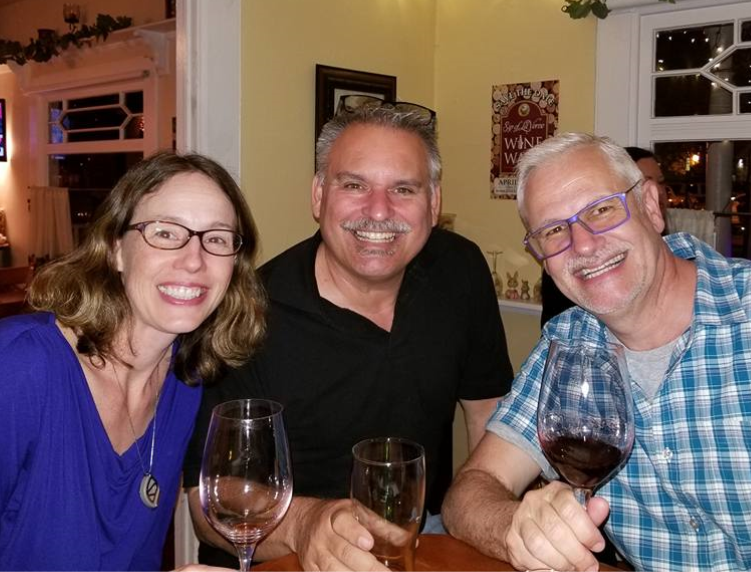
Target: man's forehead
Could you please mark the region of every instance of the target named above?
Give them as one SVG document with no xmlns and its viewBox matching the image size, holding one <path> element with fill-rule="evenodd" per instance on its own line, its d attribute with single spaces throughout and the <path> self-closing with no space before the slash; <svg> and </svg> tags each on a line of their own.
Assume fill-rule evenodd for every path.
<svg viewBox="0 0 751 572">
<path fill-rule="evenodd" d="M 353 124 L 345 129 L 332 146 L 326 170 L 326 179 L 330 181 L 342 173 L 347 177 L 356 176 L 365 178 L 373 175 L 376 170 L 394 176 L 394 171 L 400 171 L 399 178 L 410 179 L 428 179 L 430 171 L 429 155 L 424 144 L 417 134 L 396 127 L 370 124 Z"/>
<path fill-rule="evenodd" d="M 622 191 L 623 182 L 618 174 L 614 173 L 609 163 L 602 154 L 591 148 L 571 150 L 537 167 L 529 176 L 525 199 L 529 223 L 534 227 L 554 221 L 568 218 L 590 203 L 602 197 Z"/>
</svg>

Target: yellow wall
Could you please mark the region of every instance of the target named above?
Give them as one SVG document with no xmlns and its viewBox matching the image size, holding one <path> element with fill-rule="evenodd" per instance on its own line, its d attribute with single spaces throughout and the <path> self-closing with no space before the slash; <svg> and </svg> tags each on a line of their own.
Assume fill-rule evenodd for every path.
<svg viewBox="0 0 751 572">
<path fill-rule="evenodd" d="M 540 267 L 524 249 L 521 242 L 525 232 L 517 214 L 515 201 L 490 199 L 489 180 L 491 124 L 491 85 L 554 79 L 560 80 L 559 131 L 591 131 L 594 127 L 595 18 L 573 21 L 560 11 L 562 0 L 437 0 L 437 41 L 435 55 L 436 105 L 439 116 L 440 141 L 444 162 L 444 212 L 456 213 L 455 230 L 479 243 L 483 250 L 501 250 L 505 253 L 498 258 L 498 270 L 505 288 L 507 273 L 516 271 L 533 286 L 540 276 Z M 509 348 L 515 370 L 519 367 L 539 335 L 539 318 L 504 315 Z"/>
<path fill-rule="evenodd" d="M 491 85 L 553 79 L 561 81 L 560 130 L 592 130 L 594 121 L 595 18 L 573 21 L 560 11 L 563 0 L 320 0 L 246 0 L 243 4 L 242 182 L 260 229 L 264 261 L 309 235 L 316 227 L 309 210 L 309 188 L 313 170 L 314 88 L 316 63 L 398 76 L 398 98 L 434 107 L 438 113 L 439 138 L 444 161 L 444 212 L 456 213 L 456 230 L 476 241 L 483 250 L 504 250 L 497 266 L 505 285 L 507 271 L 517 271 L 533 285 L 539 277 L 539 266 L 521 247 L 524 231 L 516 212 L 515 201 L 489 199 Z M 517 368 L 538 334 L 535 319 L 507 320 L 510 350 Z"/>
<path fill-rule="evenodd" d="M 434 79 L 433 65 L 435 24 L 435 0 L 318 0 L 311 2 L 300 0 L 253 0 L 243 2 L 242 116 L 242 185 L 247 195 L 261 234 L 262 258 L 266 260 L 311 234 L 317 227 L 310 214 L 310 185 L 313 173 L 315 74 L 315 63 L 396 76 L 398 95 L 401 99 L 433 105 Z"/>
<path fill-rule="evenodd" d="M 594 125 L 595 18 L 573 21 L 560 12 L 563 0 L 437 0 L 438 27 L 435 63 L 436 75 L 436 103 L 440 118 L 440 141 L 445 164 L 444 187 L 444 211 L 457 213 L 456 230 L 476 241 L 485 250 L 504 250 L 497 263 L 505 287 L 507 271 L 517 271 L 533 285 L 539 276 L 539 265 L 525 252 L 521 242 L 525 232 L 517 216 L 515 201 L 490 199 L 489 181 L 491 122 L 490 106 L 492 85 L 555 79 L 560 79 L 560 130 L 592 130 Z"/>
<path fill-rule="evenodd" d="M 518 218 L 515 201 L 490 199 L 489 181 L 491 122 L 490 106 L 492 85 L 554 79 L 560 79 L 559 130 L 593 130 L 594 112 L 595 20 L 572 21 L 560 12 L 563 0 L 437 0 L 437 38 L 435 56 L 436 106 L 439 116 L 440 141 L 444 162 L 444 212 L 456 213 L 455 229 L 478 243 L 483 250 L 504 250 L 498 261 L 498 270 L 506 286 L 506 273 L 516 271 L 533 285 L 540 275 L 539 266 L 520 244 L 525 232 Z M 503 317 L 512 364 L 516 372 L 539 337 L 539 317 L 504 312 Z M 461 409 L 457 406 L 457 421 L 454 425 L 454 464 L 457 469 L 466 457 L 466 437 Z"/>
<path fill-rule="evenodd" d="M 505 272 L 518 270 L 533 285 L 539 276 L 539 267 L 520 245 L 524 234 L 514 202 L 489 199 L 491 85 L 559 78 L 561 85 L 560 130 L 593 130 L 594 119 L 595 18 L 574 22 L 559 11 L 564 0 L 315 0 L 246 0 L 243 4 L 242 183 L 259 226 L 264 261 L 310 234 L 316 227 L 309 211 L 309 188 L 313 170 L 314 88 L 316 63 L 398 76 L 398 98 L 434 107 L 438 114 L 439 137 L 444 161 L 444 212 L 456 213 L 456 230 L 476 241 L 483 250 L 504 250 L 497 266 L 505 283 Z M 539 336 L 539 317 L 503 313 L 513 365 L 517 370 Z M 466 436 L 459 407 L 455 427 L 455 465 L 466 457 Z"/>
</svg>

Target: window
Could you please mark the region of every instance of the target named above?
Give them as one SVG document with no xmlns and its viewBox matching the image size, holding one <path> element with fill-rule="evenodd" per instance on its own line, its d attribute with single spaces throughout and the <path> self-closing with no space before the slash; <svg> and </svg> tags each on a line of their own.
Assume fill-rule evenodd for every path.
<svg viewBox="0 0 751 572">
<path fill-rule="evenodd" d="M 76 142 L 131 139 L 142 139 L 144 135 L 144 104 L 142 91 L 133 91 L 107 94 L 98 96 L 52 101 L 48 103 L 48 123 L 49 129 L 48 142 L 52 144 Z"/>
<path fill-rule="evenodd" d="M 115 152 L 117 153 L 104 153 L 49 155 L 48 160 L 49 179 L 52 186 L 65 187 L 69 189 L 69 197 L 72 227 L 75 244 L 80 244 L 96 210 L 121 176 L 143 157 L 143 153 Z"/>
<path fill-rule="evenodd" d="M 729 123 L 743 122 L 748 130 L 751 124 L 751 5 L 747 2 L 733 6 L 724 6 L 708 9 L 687 10 L 677 13 L 648 15 L 641 18 L 639 46 L 641 51 L 639 63 L 639 132 L 653 141 L 686 129 L 694 131 L 697 139 L 714 139 L 733 138 L 738 133 L 737 128 L 729 129 Z M 707 136 L 709 127 L 719 136 Z"/>
<path fill-rule="evenodd" d="M 148 127 L 149 93 L 148 84 L 136 81 L 123 84 L 115 88 L 111 86 L 49 94 L 44 104 L 46 138 L 48 185 L 68 188 L 74 241 L 77 245 L 83 239 L 95 211 L 122 175 L 145 155 L 147 141 L 150 135 Z"/>
<path fill-rule="evenodd" d="M 751 182 L 748 166 L 751 161 L 751 3 L 728 0 L 696 0 L 671 5 L 655 1 L 636 4 L 625 0 L 611 0 L 614 12 L 598 25 L 598 47 L 596 105 L 596 131 L 626 145 L 637 145 L 655 150 L 670 188 L 671 207 L 711 210 L 715 215 L 718 249 L 729 255 L 751 257 L 750 231 L 751 225 Z"/>
</svg>

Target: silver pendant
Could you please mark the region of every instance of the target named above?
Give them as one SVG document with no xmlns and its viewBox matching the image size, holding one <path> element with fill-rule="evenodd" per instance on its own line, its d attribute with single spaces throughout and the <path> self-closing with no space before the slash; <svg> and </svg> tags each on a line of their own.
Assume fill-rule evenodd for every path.
<svg viewBox="0 0 751 572">
<path fill-rule="evenodd" d="M 144 505 L 152 509 L 157 508 L 160 495 L 160 489 L 157 481 L 154 476 L 148 473 L 143 476 L 140 487 L 140 497 Z"/>
</svg>

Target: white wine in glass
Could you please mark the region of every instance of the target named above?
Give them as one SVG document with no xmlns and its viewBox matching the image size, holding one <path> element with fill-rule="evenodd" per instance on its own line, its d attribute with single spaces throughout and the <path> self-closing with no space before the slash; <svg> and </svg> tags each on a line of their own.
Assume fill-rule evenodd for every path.
<svg viewBox="0 0 751 572">
<path fill-rule="evenodd" d="M 256 545 L 271 532 L 284 517 L 292 498 L 293 484 L 288 442 L 280 404 L 274 401 L 259 399 L 246 399 L 222 403 L 213 409 L 204 451 L 200 479 L 200 497 L 203 510 L 209 522 L 215 530 L 236 547 L 242 572 L 249 571 Z"/>
<path fill-rule="evenodd" d="M 572 486 L 577 499 L 585 507 L 595 488 L 614 474 L 629 457 L 634 441 L 633 404 L 629 378 L 622 346 L 610 343 L 594 343 L 582 341 L 552 341 L 544 371 L 539 400 L 537 422 L 538 436 L 543 453 L 562 478 Z"/>
<path fill-rule="evenodd" d="M 351 496 L 355 518 L 373 535 L 374 543 L 372 554 L 383 564 L 392 570 L 414 571 L 415 548 L 423 515 L 426 489 L 426 469 L 424 447 L 406 439 L 384 437 L 363 440 L 353 447 L 354 462 L 351 478 Z"/>
</svg>

